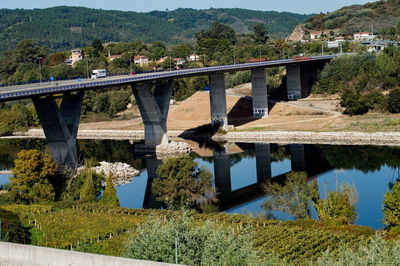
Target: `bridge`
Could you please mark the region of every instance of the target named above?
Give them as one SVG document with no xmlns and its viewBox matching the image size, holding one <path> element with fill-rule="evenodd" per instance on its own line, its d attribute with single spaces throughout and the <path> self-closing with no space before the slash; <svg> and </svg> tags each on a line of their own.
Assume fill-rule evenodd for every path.
<svg viewBox="0 0 400 266">
<path fill-rule="evenodd" d="M 76 141 L 81 112 L 82 103 L 85 91 L 125 85 L 131 86 L 142 117 L 145 129 L 145 140 L 142 150 L 155 150 L 156 146 L 168 143 L 166 125 L 170 101 L 173 89 L 173 79 L 187 77 L 208 75 L 209 79 L 211 114 L 211 124 L 227 128 L 226 92 L 224 73 L 231 72 L 250 70 L 251 74 L 253 105 L 253 116 L 259 118 L 268 117 L 268 101 L 265 69 L 269 67 L 286 66 L 287 74 L 287 90 L 290 98 L 297 99 L 308 95 L 318 72 L 328 61 L 336 57 L 336 55 L 312 56 L 239 64 L 216 66 L 130 75 L 113 76 L 100 79 L 81 79 L 33 84 L 28 84 L 6 87 L 0 90 L 0 102 L 31 98 L 33 102 L 48 142 L 51 156 L 58 165 L 75 167 L 77 163 Z M 56 98 L 63 98 L 60 107 L 56 102 Z"/>
</svg>

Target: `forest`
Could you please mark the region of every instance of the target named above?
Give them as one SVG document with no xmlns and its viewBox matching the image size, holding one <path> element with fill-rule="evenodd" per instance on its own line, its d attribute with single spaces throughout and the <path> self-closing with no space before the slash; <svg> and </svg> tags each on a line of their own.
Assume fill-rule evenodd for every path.
<svg viewBox="0 0 400 266">
<path fill-rule="evenodd" d="M 213 23 L 218 22 L 232 26 L 238 33 L 245 34 L 251 32 L 253 26 L 259 23 L 265 23 L 272 36 L 278 38 L 284 38 L 289 35 L 296 25 L 305 21 L 310 16 L 283 12 L 284 13 L 272 12 L 254 11 L 243 9 L 211 9 L 207 10 L 179 9 L 172 11 L 155 11 L 148 13 L 129 12 L 62 6 L 53 8 L 28 10 L 22 9 L 11 10 L 7 9 L 0 9 L 0 51 L 14 48 L 21 40 L 30 39 L 40 46 L 46 46 L 51 51 L 61 51 L 90 45 L 93 39 L 99 39 L 102 43 L 113 42 L 142 41 L 146 43 L 161 41 L 167 44 L 176 44 L 182 42 L 193 42 L 193 34 L 201 30 L 209 28 Z"/>
</svg>

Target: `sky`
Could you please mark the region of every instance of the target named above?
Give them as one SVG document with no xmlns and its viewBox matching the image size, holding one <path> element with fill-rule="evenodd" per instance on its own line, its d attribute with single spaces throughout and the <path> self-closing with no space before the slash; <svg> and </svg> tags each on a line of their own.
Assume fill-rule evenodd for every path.
<svg viewBox="0 0 400 266">
<path fill-rule="evenodd" d="M 305 14 L 318 13 L 322 12 L 324 13 L 336 10 L 344 6 L 356 4 L 364 4 L 372 1 L 360 0 L 271 0 L 203 0 L 199 1 L 189 0 L 149 0 L 145 1 L 129 0 L 68 0 L 70 1 L 60 0 L 0 0 L 0 8 L 7 8 L 11 9 L 20 8 L 30 9 L 37 8 L 44 8 L 63 5 L 74 6 L 81 6 L 109 10 L 118 10 L 129 11 L 146 12 L 154 10 L 172 10 L 179 8 L 207 9 L 211 7 L 216 8 L 224 7 L 225 8 L 242 8 L 265 11 L 286 11 L 296 13 Z"/>
</svg>

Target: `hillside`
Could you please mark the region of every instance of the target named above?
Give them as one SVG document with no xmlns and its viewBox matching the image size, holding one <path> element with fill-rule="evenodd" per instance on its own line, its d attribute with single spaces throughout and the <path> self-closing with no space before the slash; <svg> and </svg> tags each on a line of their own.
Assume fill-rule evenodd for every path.
<svg viewBox="0 0 400 266">
<path fill-rule="evenodd" d="M 320 31 L 329 30 L 340 29 L 341 34 L 351 34 L 360 31 L 371 31 L 373 26 L 375 34 L 380 33 L 384 30 L 389 30 L 392 28 L 397 26 L 400 20 L 400 0 L 382 0 L 376 2 L 368 3 L 364 5 L 354 5 L 345 7 L 330 13 L 317 15 L 310 18 L 306 22 L 305 27 L 310 30 L 316 30 Z"/>
<path fill-rule="evenodd" d="M 239 33 L 249 33 L 254 25 L 262 22 L 266 24 L 267 29 L 272 37 L 278 37 L 283 38 L 290 34 L 296 25 L 307 20 L 310 16 L 288 13 L 255 11 L 243 9 L 210 9 L 206 10 L 180 9 L 172 11 L 155 11 L 148 13 L 142 13 L 93 9 L 81 7 L 69 7 L 63 6 L 54 8 L 29 10 L 19 9 L 14 10 L 6 9 L 0 9 L 0 51 L 15 47 L 18 42 L 24 39 L 31 39 L 41 46 L 47 45 L 52 51 L 66 50 L 90 45 L 93 39 L 97 38 L 104 42 L 111 42 L 140 40 L 149 43 L 156 41 L 160 41 L 170 44 L 174 44 L 184 41 L 191 41 L 194 33 L 210 27 L 215 22 L 225 23 L 231 26 Z"/>
</svg>

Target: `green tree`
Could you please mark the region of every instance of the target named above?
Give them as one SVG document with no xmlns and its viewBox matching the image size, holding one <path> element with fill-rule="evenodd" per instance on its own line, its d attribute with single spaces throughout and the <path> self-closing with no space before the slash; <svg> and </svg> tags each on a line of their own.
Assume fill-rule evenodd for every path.
<svg viewBox="0 0 400 266">
<path fill-rule="evenodd" d="M 198 169 L 198 164 L 188 155 L 184 156 L 174 157 L 166 159 L 159 167 L 157 170 L 158 177 L 153 180 L 152 186 L 152 190 L 158 201 L 162 202 L 171 208 L 178 209 L 184 206 L 197 206 L 208 205 L 216 201 L 211 181 L 212 174 L 209 171 L 202 167 Z"/>
<path fill-rule="evenodd" d="M 174 47 L 172 51 L 172 56 L 176 58 L 185 58 L 189 57 L 192 51 L 191 47 L 188 45 L 184 43 L 181 43 Z"/>
<path fill-rule="evenodd" d="M 93 47 L 95 54 L 93 55 L 97 56 L 102 52 L 104 48 L 100 40 L 98 39 L 94 39 L 92 43 L 92 47 Z"/>
<path fill-rule="evenodd" d="M 116 193 L 116 190 L 113 184 L 113 176 L 110 170 L 106 183 L 106 187 L 104 191 L 101 199 L 100 202 L 106 205 L 117 206 L 121 205 L 120 204 Z"/>
<path fill-rule="evenodd" d="M 307 174 L 304 172 L 291 172 L 286 175 L 285 185 L 281 185 L 277 183 L 273 183 L 269 182 L 265 187 L 265 191 L 269 196 L 262 204 L 263 209 L 268 213 L 272 211 L 278 211 L 286 213 L 290 215 L 295 219 L 304 219 L 311 218 L 310 210 L 312 197 L 311 193 L 312 185 L 307 183 Z"/>
<path fill-rule="evenodd" d="M 316 180 L 313 184 L 312 192 L 312 196 L 313 204 L 317 212 L 318 218 L 321 221 L 327 223 L 331 223 L 339 225 L 344 224 L 350 224 L 355 222 L 356 216 L 356 204 L 358 200 L 357 193 L 355 187 L 348 184 L 343 184 L 338 188 L 334 191 L 328 191 L 327 198 L 323 200 L 320 197 L 318 191 L 318 185 Z"/>
<path fill-rule="evenodd" d="M 397 180 L 391 191 L 388 190 L 385 195 L 383 202 L 383 210 L 384 218 L 383 220 L 384 224 L 390 227 L 395 227 L 393 228 L 400 226 L 400 181 Z"/>
<path fill-rule="evenodd" d="M 56 176 L 57 165 L 52 160 L 49 154 L 43 154 L 37 150 L 23 150 L 18 153 L 15 162 L 15 166 L 12 170 L 13 175 L 10 179 L 11 190 L 10 195 L 12 199 L 18 202 L 22 202 L 27 203 L 43 201 L 51 201 L 55 199 L 55 193 L 53 185 L 49 181 Z"/>
<path fill-rule="evenodd" d="M 84 183 L 81 189 L 80 194 L 80 200 L 90 202 L 97 201 L 97 197 L 95 192 L 95 188 L 93 182 L 93 177 L 91 168 L 90 166 L 89 171 L 86 172 L 86 178 Z"/>
<path fill-rule="evenodd" d="M 350 89 L 349 89 L 345 91 L 341 97 L 341 100 L 340 105 L 345 108 L 345 112 L 351 115 L 361 115 L 367 113 L 369 109 L 368 107 L 368 103 L 365 96 L 360 93 L 361 92 L 356 92 Z"/>
<path fill-rule="evenodd" d="M 388 103 L 388 108 L 389 112 L 394 113 L 400 113 L 400 89 L 396 88 L 398 89 L 394 89 L 389 92 Z"/>
<path fill-rule="evenodd" d="M 266 31 L 265 24 L 263 23 L 259 23 L 261 24 L 258 24 L 253 27 L 254 31 L 254 39 L 257 44 L 265 44 L 268 39 L 269 39 L 267 29 Z"/>
</svg>

